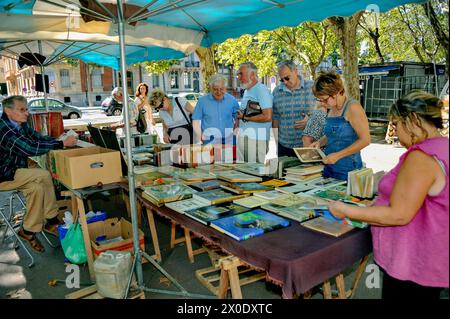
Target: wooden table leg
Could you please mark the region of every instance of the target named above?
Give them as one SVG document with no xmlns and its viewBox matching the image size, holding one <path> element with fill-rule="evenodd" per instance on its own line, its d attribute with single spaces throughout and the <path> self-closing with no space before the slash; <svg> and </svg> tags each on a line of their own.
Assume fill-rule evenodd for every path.
<svg viewBox="0 0 450 319">
<path fill-rule="evenodd" d="M 156 227 L 154 219 L 154 215 L 152 210 L 148 208 L 145 208 L 147 214 L 152 240 L 155 254 L 155 258 L 159 263 L 162 260 L 161 255 L 159 244 Z"/>
<path fill-rule="evenodd" d="M 190 260 L 190 263 L 194 263 L 194 257 L 192 247 L 191 239 L 190 235 L 190 231 L 188 228 L 184 228 L 184 232 L 186 244 L 187 251 L 189 260 Z"/>
<path fill-rule="evenodd" d="M 332 299 L 331 285 L 329 280 L 328 280 L 323 283 L 323 293 L 324 299 Z"/>
<path fill-rule="evenodd" d="M 336 286 L 338 291 L 338 295 L 339 299 L 346 299 L 346 293 L 345 286 L 344 275 L 342 274 L 338 274 L 340 275 L 336 276 Z"/>
<path fill-rule="evenodd" d="M 89 272 L 91 280 L 95 282 L 95 275 L 93 265 L 93 257 L 90 240 L 87 224 L 84 205 L 83 200 L 77 197 L 77 201 L 79 217 L 79 221 L 82 229 L 83 236 L 86 252 Z"/>
<path fill-rule="evenodd" d="M 242 293 L 240 285 L 238 271 L 238 266 L 242 264 L 238 258 L 233 256 L 234 257 L 228 258 L 226 259 L 221 262 L 221 268 L 226 271 L 228 272 L 228 276 L 229 283 L 231 290 L 231 294 L 233 299 L 242 299 Z"/>
<path fill-rule="evenodd" d="M 218 298 L 221 299 L 226 299 L 227 297 L 227 293 L 229 285 L 229 280 L 228 271 L 222 268 L 220 274 L 220 281 L 218 289 Z"/>
<path fill-rule="evenodd" d="M 362 275 L 365 270 L 368 260 L 369 256 L 368 255 L 363 258 L 362 259 L 359 265 L 355 274 L 355 277 L 352 284 L 350 291 L 347 291 L 347 298 L 351 299 L 353 296 L 358 285 L 360 279 Z"/>
</svg>

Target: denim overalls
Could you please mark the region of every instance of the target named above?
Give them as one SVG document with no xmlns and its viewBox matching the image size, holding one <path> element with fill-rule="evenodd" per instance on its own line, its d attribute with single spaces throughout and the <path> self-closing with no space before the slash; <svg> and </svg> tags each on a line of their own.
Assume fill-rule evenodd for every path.
<svg viewBox="0 0 450 319">
<path fill-rule="evenodd" d="M 326 155 L 340 151 L 346 148 L 355 142 L 359 137 L 349 122 L 345 118 L 348 105 L 354 103 L 355 101 L 346 100 L 341 116 L 333 117 L 327 117 L 324 132 L 328 141 L 324 150 Z M 347 180 L 348 172 L 353 170 L 362 168 L 362 161 L 360 151 L 341 159 L 334 164 L 325 165 L 323 173 L 323 177 L 332 177 L 341 180 Z"/>
</svg>

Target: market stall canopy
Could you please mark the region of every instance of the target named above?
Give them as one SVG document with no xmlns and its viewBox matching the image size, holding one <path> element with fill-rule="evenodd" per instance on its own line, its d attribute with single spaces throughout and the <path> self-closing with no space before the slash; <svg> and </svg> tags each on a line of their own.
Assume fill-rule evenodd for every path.
<svg viewBox="0 0 450 319">
<path fill-rule="evenodd" d="M 41 40 L 41 50 L 42 54 L 39 53 L 39 46 L 38 41 L 20 40 L 10 40 L 0 41 L 0 55 L 5 55 L 13 58 L 17 58 L 19 65 L 40 65 L 45 66 L 70 58 L 83 60 L 88 63 L 92 63 L 113 68 L 119 70 L 120 54 L 119 44 L 80 42 L 56 40 L 57 41 L 45 40 Z M 147 61 L 156 61 L 166 59 L 179 59 L 183 57 L 185 53 L 167 48 L 152 46 L 148 46 L 126 45 L 126 63 L 129 65 L 136 63 Z"/>
<path fill-rule="evenodd" d="M 342 0 L 338 1 L 322 0 L 161 0 L 128 0 L 125 5 L 124 16 L 126 18 L 125 43 L 135 45 L 151 45 L 170 48 L 187 54 L 192 52 L 199 45 L 207 47 L 215 43 L 220 43 L 229 38 L 234 38 L 246 33 L 255 33 L 263 29 L 271 30 L 280 26 L 294 26 L 303 21 L 320 21 L 331 16 L 349 16 L 358 11 L 368 9 L 383 12 L 397 6 L 413 2 L 423 2 L 408 0 L 386 0 L 382 1 L 364 0 Z M 118 42 L 116 1 L 106 1 L 100 0 L 86 1 L 50 0 L 41 1 L 19 0 L 0 0 L 0 39 L 52 39 L 97 42 Z M 34 19 L 28 19 L 31 14 Z"/>
</svg>

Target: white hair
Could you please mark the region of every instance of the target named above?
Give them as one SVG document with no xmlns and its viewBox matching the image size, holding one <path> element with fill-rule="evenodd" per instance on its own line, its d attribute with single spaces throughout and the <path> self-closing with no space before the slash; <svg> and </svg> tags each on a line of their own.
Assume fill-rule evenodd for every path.
<svg viewBox="0 0 450 319">
<path fill-rule="evenodd" d="M 213 86 L 215 84 L 219 82 L 223 82 L 225 87 L 227 86 L 227 77 L 222 74 L 215 74 L 211 76 L 208 81 L 209 86 Z"/>
<path fill-rule="evenodd" d="M 239 68 L 243 67 L 244 65 L 247 69 L 248 75 L 249 75 L 253 72 L 257 77 L 258 73 L 257 72 L 258 70 L 255 64 L 251 62 L 248 61 L 241 64 Z"/>
</svg>

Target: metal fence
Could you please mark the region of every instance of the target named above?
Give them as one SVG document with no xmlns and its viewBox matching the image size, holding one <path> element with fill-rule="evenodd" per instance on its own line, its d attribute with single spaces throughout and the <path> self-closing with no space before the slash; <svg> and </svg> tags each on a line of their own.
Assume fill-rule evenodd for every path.
<svg viewBox="0 0 450 319">
<path fill-rule="evenodd" d="M 421 76 L 399 76 L 395 77 L 381 76 L 371 76 L 365 79 L 360 79 L 361 95 L 361 102 L 366 111 L 368 118 L 372 120 L 376 120 L 387 121 L 387 116 L 390 106 L 399 98 L 414 89 L 420 89 L 438 96 L 448 79 L 445 75 L 440 75 L 436 76 L 432 75 L 423 75 Z"/>
</svg>

